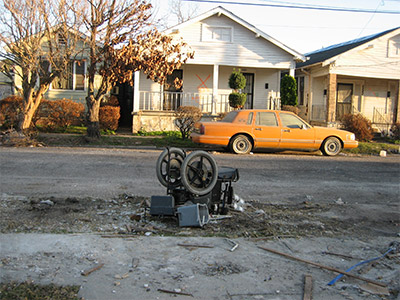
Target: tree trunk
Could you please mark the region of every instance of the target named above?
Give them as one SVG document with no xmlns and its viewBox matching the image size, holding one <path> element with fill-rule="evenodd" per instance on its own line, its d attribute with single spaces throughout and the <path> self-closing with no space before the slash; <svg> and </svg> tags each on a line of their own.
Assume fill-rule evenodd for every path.
<svg viewBox="0 0 400 300">
<path fill-rule="evenodd" d="M 86 99 L 88 111 L 87 114 L 87 136 L 91 138 L 100 138 L 99 116 L 100 101 L 95 99 L 96 98 L 92 95 L 86 97 Z"/>
<path fill-rule="evenodd" d="M 24 133 L 28 131 L 31 127 L 32 120 L 38 108 L 43 97 L 43 93 L 47 90 L 48 86 L 46 85 L 42 85 L 36 93 L 35 97 L 34 94 L 33 89 L 30 89 L 24 96 L 23 107 L 19 118 L 20 118 L 18 126 L 18 131 L 22 132 Z"/>
</svg>

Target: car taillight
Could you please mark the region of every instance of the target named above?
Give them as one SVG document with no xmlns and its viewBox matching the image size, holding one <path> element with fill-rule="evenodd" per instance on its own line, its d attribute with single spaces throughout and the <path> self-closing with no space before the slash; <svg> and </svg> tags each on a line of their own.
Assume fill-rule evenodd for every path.
<svg viewBox="0 0 400 300">
<path fill-rule="evenodd" d="M 200 127 L 200 131 L 199 132 L 200 134 L 204 134 L 205 132 L 205 126 L 202 124 Z"/>
</svg>

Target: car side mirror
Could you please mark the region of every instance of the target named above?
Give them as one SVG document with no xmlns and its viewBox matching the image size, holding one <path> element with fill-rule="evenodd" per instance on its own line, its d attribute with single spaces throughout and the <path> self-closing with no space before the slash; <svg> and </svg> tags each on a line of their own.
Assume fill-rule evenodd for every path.
<svg viewBox="0 0 400 300">
<path fill-rule="evenodd" d="M 307 130 L 309 128 L 304 124 L 302 124 L 300 128 L 304 130 Z"/>
</svg>

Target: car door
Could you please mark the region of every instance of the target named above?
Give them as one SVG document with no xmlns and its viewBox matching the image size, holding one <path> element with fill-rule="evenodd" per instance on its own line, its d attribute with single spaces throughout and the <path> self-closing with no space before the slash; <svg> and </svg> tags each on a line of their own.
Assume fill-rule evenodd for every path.
<svg viewBox="0 0 400 300">
<path fill-rule="evenodd" d="M 255 139 L 255 147 L 260 148 L 277 148 L 279 144 L 280 140 L 281 133 L 276 114 L 275 112 L 260 111 L 256 113 L 252 132 Z"/>
<path fill-rule="evenodd" d="M 315 129 L 307 124 L 307 123 L 297 116 L 293 114 L 289 113 L 280 112 L 279 114 L 281 125 L 281 140 L 278 148 L 289 149 L 316 149 L 315 138 Z"/>
</svg>

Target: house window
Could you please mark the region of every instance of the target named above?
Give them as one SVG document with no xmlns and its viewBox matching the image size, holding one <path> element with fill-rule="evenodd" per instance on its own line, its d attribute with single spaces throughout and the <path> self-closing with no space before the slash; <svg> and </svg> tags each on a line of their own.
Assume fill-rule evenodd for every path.
<svg viewBox="0 0 400 300">
<path fill-rule="evenodd" d="M 205 41 L 228 42 L 232 42 L 232 28 L 230 27 L 214 26 L 209 26 L 205 25 L 203 26 L 202 35 L 202 40 Z"/>
<path fill-rule="evenodd" d="M 390 44 L 388 46 L 388 57 L 400 57 L 400 38 L 397 38 L 397 40 L 391 39 L 387 42 Z"/>
<path fill-rule="evenodd" d="M 53 81 L 52 85 L 52 89 L 67 90 L 85 90 L 85 61 L 76 61 L 68 63 L 66 74 L 61 78 L 57 78 Z"/>
</svg>

